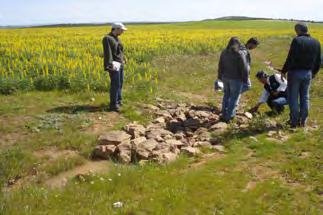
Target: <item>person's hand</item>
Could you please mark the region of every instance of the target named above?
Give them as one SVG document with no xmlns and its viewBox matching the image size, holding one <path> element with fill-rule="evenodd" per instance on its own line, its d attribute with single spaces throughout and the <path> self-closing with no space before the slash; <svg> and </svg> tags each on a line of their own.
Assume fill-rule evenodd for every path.
<svg viewBox="0 0 323 215">
<path fill-rule="evenodd" d="M 111 64 L 112 65 L 108 65 L 107 68 L 108 71 L 114 71 L 115 69 L 115 67 Z"/>
</svg>

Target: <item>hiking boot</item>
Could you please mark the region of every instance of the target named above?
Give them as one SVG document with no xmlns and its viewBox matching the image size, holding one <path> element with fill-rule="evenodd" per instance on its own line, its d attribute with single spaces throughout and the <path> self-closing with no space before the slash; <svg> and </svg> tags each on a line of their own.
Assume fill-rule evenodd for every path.
<svg viewBox="0 0 323 215">
<path fill-rule="evenodd" d="M 120 113 L 120 108 L 117 106 L 113 106 L 115 107 L 110 107 L 109 110 L 111 112 L 115 112 Z"/>
</svg>

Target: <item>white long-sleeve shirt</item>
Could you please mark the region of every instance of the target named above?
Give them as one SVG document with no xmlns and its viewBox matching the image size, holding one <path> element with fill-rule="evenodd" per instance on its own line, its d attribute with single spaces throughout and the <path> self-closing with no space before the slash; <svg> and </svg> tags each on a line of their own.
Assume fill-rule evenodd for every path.
<svg viewBox="0 0 323 215">
<path fill-rule="evenodd" d="M 281 85 L 277 88 L 277 92 L 282 92 L 286 91 L 287 87 L 287 81 L 285 78 L 282 82 L 281 75 L 282 74 L 274 74 L 276 81 Z M 269 93 L 266 89 L 264 89 L 263 93 L 259 100 L 259 103 L 266 103 L 270 95 L 270 91 Z M 267 84 L 269 84 L 270 86 L 269 78 L 268 76 L 267 80 Z"/>
</svg>

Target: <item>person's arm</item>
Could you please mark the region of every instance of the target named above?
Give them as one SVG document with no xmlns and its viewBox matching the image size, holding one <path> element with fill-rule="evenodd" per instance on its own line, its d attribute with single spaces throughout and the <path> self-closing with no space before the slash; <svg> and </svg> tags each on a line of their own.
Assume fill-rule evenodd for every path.
<svg viewBox="0 0 323 215">
<path fill-rule="evenodd" d="M 247 55 L 245 51 L 240 51 L 239 54 L 239 62 L 240 60 L 239 64 L 242 72 L 241 76 L 242 74 L 242 80 L 244 83 L 248 83 L 249 77 L 249 69 L 248 67 L 249 65 L 247 61 Z"/>
<path fill-rule="evenodd" d="M 220 56 L 218 67 L 218 80 L 221 80 L 222 82 L 223 74 L 223 51 Z"/>
<path fill-rule="evenodd" d="M 262 104 L 266 103 L 270 95 L 270 93 L 266 90 L 264 90 L 263 93 L 260 98 L 257 104 L 252 108 L 250 110 L 251 113 L 256 112 L 257 112 L 259 108 Z"/>
<path fill-rule="evenodd" d="M 315 64 L 313 70 L 313 77 L 314 79 L 316 75 L 319 71 L 321 66 L 322 61 L 321 63 L 322 59 L 321 52 L 321 46 L 319 42 L 318 43 L 318 52 L 316 58 Z"/>
<path fill-rule="evenodd" d="M 104 58 L 104 69 L 107 70 L 111 70 L 113 68 L 112 61 L 113 63 L 113 59 L 111 47 L 107 37 L 104 37 L 102 42 L 103 42 Z"/>
</svg>

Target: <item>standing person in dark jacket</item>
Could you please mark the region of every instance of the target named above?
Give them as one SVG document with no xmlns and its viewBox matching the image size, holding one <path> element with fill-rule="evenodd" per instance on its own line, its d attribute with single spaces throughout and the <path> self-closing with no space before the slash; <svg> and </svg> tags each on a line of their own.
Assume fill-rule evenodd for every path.
<svg viewBox="0 0 323 215">
<path fill-rule="evenodd" d="M 241 43 L 238 38 L 232 37 L 229 42 L 225 50 L 222 51 L 220 58 L 218 69 L 218 80 L 222 81 L 224 85 L 224 95 L 222 105 L 222 120 L 228 123 L 233 118 L 234 118 L 241 94 L 243 85 L 247 83 L 249 78 L 248 67 L 246 52 L 240 50 Z"/>
<path fill-rule="evenodd" d="M 122 23 L 112 23 L 112 29 L 110 33 L 103 38 L 102 43 L 103 41 L 104 57 L 104 69 L 109 72 L 110 80 L 111 81 L 110 88 L 110 111 L 120 112 L 119 111 L 122 104 L 122 90 L 124 75 L 124 65 L 125 61 L 124 50 L 123 46 L 120 40 L 119 41 L 119 36 L 123 34 L 127 29 Z"/>
<path fill-rule="evenodd" d="M 288 92 L 290 111 L 290 125 L 294 128 L 298 126 L 305 127 L 308 116 L 309 108 L 309 93 L 311 81 L 316 75 L 319 71 L 321 63 L 321 50 L 320 43 L 315 39 L 311 37 L 308 33 L 308 29 L 307 25 L 302 23 L 295 24 L 295 30 L 297 34 L 297 37 L 293 39 L 286 61 L 281 71 L 283 78 L 287 72 L 288 74 Z"/>
<path fill-rule="evenodd" d="M 257 48 L 259 44 L 259 42 L 257 38 L 253 37 L 249 39 L 245 45 L 241 45 L 240 49 L 246 52 L 246 57 L 248 65 L 248 69 L 249 75 L 250 77 L 251 67 L 251 57 L 250 50 L 253 50 Z M 250 90 L 251 86 L 251 80 L 249 79 L 247 84 L 244 84 L 242 91 L 242 93 L 246 92 L 246 91 Z"/>
<path fill-rule="evenodd" d="M 287 81 L 283 78 L 281 78 L 281 74 L 276 74 L 269 76 L 263 71 L 259 71 L 258 73 L 257 71 L 256 77 L 264 86 L 264 90 L 262 95 L 259 100 L 259 102 L 249 111 L 252 112 L 256 112 L 262 104 L 267 103 L 270 108 L 276 113 L 280 113 L 284 111 L 284 106 L 288 104 L 287 97 Z"/>
</svg>

